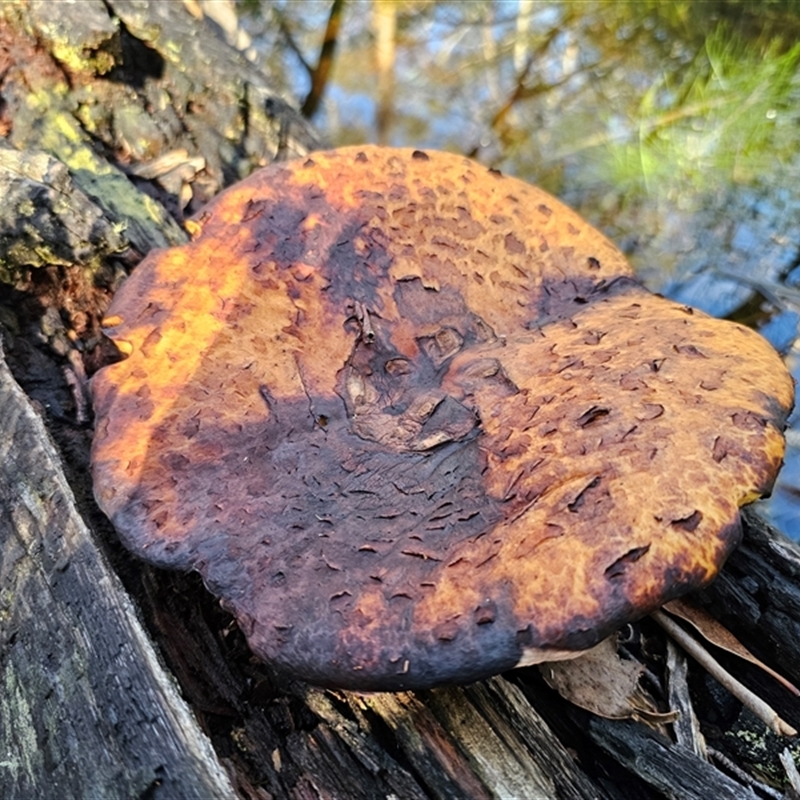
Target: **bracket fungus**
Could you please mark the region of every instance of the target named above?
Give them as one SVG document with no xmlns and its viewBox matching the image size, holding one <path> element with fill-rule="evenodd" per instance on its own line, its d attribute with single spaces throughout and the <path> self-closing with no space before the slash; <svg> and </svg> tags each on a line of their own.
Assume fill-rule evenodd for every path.
<svg viewBox="0 0 800 800">
<path fill-rule="evenodd" d="M 126 359 L 103 369 L 92 379 L 96 417 L 93 468 L 97 499 L 130 549 L 155 565 L 197 571 L 237 618 L 255 653 L 284 671 L 317 684 L 366 690 L 405 689 L 471 681 L 520 665 L 576 655 L 626 623 L 711 580 L 740 538 L 739 507 L 769 491 L 783 458 L 783 427 L 793 400 L 793 384 L 776 352 L 755 332 L 651 294 L 636 282 L 621 252 L 576 214 L 544 192 L 457 155 L 365 146 L 315 153 L 307 159 L 269 166 L 217 196 L 195 221 L 193 242 L 149 255 L 118 291 L 104 324 Z"/>
</svg>

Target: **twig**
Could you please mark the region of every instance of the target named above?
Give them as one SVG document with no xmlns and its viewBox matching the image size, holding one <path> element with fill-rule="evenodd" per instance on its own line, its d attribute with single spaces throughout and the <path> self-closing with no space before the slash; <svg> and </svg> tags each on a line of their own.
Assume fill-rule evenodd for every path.
<svg viewBox="0 0 800 800">
<path fill-rule="evenodd" d="M 313 67 L 309 64 L 294 37 L 282 12 L 277 8 L 272 8 L 275 15 L 281 32 L 284 38 L 285 43 L 298 59 L 310 78 L 313 76 Z"/>
<path fill-rule="evenodd" d="M 712 748 L 708 748 L 708 753 L 712 761 L 714 761 L 726 771 L 745 785 L 750 787 L 760 794 L 765 795 L 776 800 L 785 800 L 784 795 L 771 787 L 755 779 L 745 771 L 735 764 L 732 760 L 722 753 Z"/>
<path fill-rule="evenodd" d="M 721 684 L 776 733 L 780 735 L 791 736 L 797 735 L 797 731 L 779 716 L 775 710 L 723 668 L 706 649 L 680 626 L 661 611 L 654 611 L 651 616 L 674 640 Z"/>
</svg>

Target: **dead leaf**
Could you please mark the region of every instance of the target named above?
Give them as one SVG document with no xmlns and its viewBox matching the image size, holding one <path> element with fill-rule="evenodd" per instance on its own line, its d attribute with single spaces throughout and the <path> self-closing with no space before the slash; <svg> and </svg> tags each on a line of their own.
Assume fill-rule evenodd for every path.
<svg viewBox="0 0 800 800">
<path fill-rule="evenodd" d="M 682 598 L 668 602 L 661 608 L 671 614 L 680 618 L 692 625 L 707 641 L 724 650 L 745 660 L 759 668 L 777 681 L 795 696 L 800 696 L 800 690 L 788 680 L 754 656 L 732 633 L 703 609 Z"/>
<path fill-rule="evenodd" d="M 654 702 L 638 683 L 644 671 L 644 666 L 637 662 L 621 658 L 618 653 L 618 635 L 613 635 L 574 659 L 540 664 L 538 668 L 548 685 L 570 702 L 599 716 L 609 719 L 636 719 L 655 724 L 672 722 L 678 716 L 678 712 L 660 713 Z"/>
</svg>

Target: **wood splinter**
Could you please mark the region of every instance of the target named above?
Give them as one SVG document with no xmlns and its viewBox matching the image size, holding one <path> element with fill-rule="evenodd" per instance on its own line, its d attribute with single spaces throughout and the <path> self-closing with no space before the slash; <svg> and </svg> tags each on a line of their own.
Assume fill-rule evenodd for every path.
<svg viewBox="0 0 800 800">
<path fill-rule="evenodd" d="M 370 321 L 369 311 L 363 303 L 355 301 L 355 312 L 356 318 L 360 327 L 361 337 L 366 344 L 371 344 L 375 338 L 375 334 Z"/>
</svg>

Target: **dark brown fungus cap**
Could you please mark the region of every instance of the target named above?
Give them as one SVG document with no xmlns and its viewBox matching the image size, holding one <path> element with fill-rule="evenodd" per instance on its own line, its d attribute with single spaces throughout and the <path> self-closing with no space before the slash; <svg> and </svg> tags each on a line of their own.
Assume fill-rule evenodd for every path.
<svg viewBox="0 0 800 800">
<path fill-rule="evenodd" d="M 270 166 L 223 193 L 199 217 L 194 242 L 149 256 L 119 291 L 108 314 L 108 333 L 128 356 L 93 378 L 97 425 L 93 456 L 96 496 L 131 550 L 159 565 L 197 570 L 237 617 L 255 653 L 282 669 L 315 683 L 362 689 L 402 689 L 469 680 L 591 646 L 627 621 L 711 580 L 739 538 L 739 507 L 769 490 L 782 461 L 784 420 L 792 402 L 793 384 L 777 354 L 756 333 L 655 296 L 636 283 L 621 253 L 581 218 L 542 191 L 451 154 L 362 147 L 315 154 L 306 160 Z"/>
</svg>

